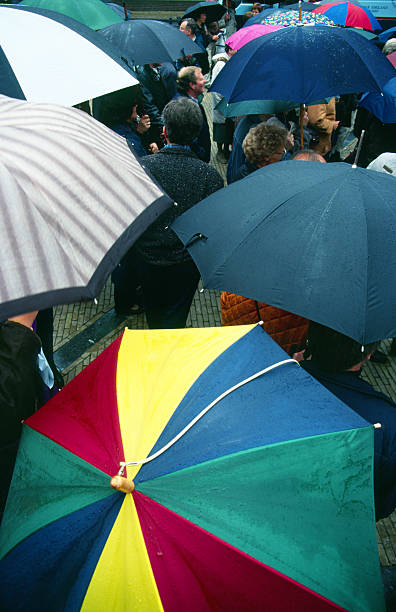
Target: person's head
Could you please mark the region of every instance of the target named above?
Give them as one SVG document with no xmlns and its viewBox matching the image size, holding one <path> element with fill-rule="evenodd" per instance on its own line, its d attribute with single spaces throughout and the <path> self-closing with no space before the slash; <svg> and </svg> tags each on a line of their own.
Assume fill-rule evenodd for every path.
<svg viewBox="0 0 396 612">
<path fill-rule="evenodd" d="M 251 12 L 255 15 L 259 13 L 263 10 L 261 4 L 262 3 L 255 3 L 252 5 Z"/>
<path fill-rule="evenodd" d="M 97 120 L 109 127 L 128 122 L 135 118 L 137 105 L 142 103 L 143 97 L 139 86 L 130 87 L 107 94 L 100 97 L 95 100 L 94 105 L 95 110 L 94 115 Z"/>
<path fill-rule="evenodd" d="M 162 115 L 164 123 L 164 131 L 165 137 L 169 143 L 183 145 L 190 145 L 198 135 L 201 129 L 203 120 L 199 106 L 193 101 L 185 97 L 181 97 L 170 101 L 164 108 Z"/>
<path fill-rule="evenodd" d="M 201 13 L 196 17 L 196 21 L 198 25 L 204 24 L 206 21 L 207 17 L 206 13 Z"/>
<path fill-rule="evenodd" d="M 379 342 L 370 343 L 364 346 L 351 338 L 325 326 L 315 322 L 311 321 L 309 327 L 306 354 L 310 355 L 312 362 L 316 364 L 321 370 L 333 373 L 360 369 L 361 364 L 369 358 L 379 344 Z"/>
<path fill-rule="evenodd" d="M 396 38 L 390 38 L 385 44 L 382 49 L 382 52 L 386 55 L 388 55 L 396 51 Z"/>
<path fill-rule="evenodd" d="M 215 35 L 219 33 L 220 29 L 219 30 L 219 25 L 217 21 L 212 21 L 214 22 L 210 22 L 207 27 L 208 27 L 208 32 L 213 35 Z"/>
<path fill-rule="evenodd" d="M 195 66 L 188 66 L 183 68 L 178 72 L 177 83 L 177 88 L 179 92 L 185 95 L 189 95 L 197 99 L 199 95 L 203 93 L 205 84 L 205 79 L 202 73 L 201 69 Z"/>
<path fill-rule="evenodd" d="M 191 18 L 187 18 L 189 19 L 183 19 L 181 23 L 180 22 L 179 30 L 186 34 L 190 39 L 194 38 L 197 26 L 195 20 Z"/>
<path fill-rule="evenodd" d="M 225 53 L 230 57 L 238 51 L 236 49 L 232 49 L 229 45 L 225 44 Z"/>
<path fill-rule="evenodd" d="M 250 129 L 243 142 L 243 150 L 247 159 L 253 164 L 260 167 L 280 161 L 286 152 L 287 135 L 288 135 L 286 128 L 276 125 L 269 125 L 266 123 L 261 123 Z"/>
<path fill-rule="evenodd" d="M 310 149 L 300 150 L 294 154 L 291 159 L 293 160 L 308 161 L 313 161 L 322 163 L 326 163 L 326 161 L 321 155 Z"/>
</svg>

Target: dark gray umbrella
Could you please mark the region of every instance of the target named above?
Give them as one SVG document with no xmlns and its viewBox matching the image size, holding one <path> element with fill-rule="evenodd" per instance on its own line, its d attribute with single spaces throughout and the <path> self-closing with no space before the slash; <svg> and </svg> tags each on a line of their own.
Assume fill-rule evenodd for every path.
<svg viewBox="0 0 396 612">
<path fill-rule="evenodd" d="M 141 65 L 160 62 L 171 62 L 186 55 L 191 55 L 203 52 L 200 47 L 182 32 L 175 27 L 161 21 L 146 19 L 133 19 L 104 28 L 98 32 L 123 56 L 129 65 Z"/>
<path fill-rule="evenodd" d="M 200 271 L 205 287 L 227 290 L 296 313 L 332 328 L 365 344 L 382 338 L 396 336 L 396 179 L 391 176 L 342 163 L 322 164 L 315 162 L 288 161 L 270 165 L 254 172 L 247 177 L 211 195 L 178 218 L 172 227 L 189 251 Z"/>
<path fill-rule="evenodd" d="M 95 297 L 103 286 L 106 279 L 124 254 L 154 219 L 169 205 L 170 201 L 153 182 L 130 151 L 125 140 L 80 110 L 55 105 L 30 103 L 0 96 L 0 239 L 1 245 L 0 320 L 22 313 L 51 306 Z"/>
<path fill-rule="evenodd" d="M 199 2 L 189 7 L 185 10 L 184 17 L 190 17 L 196 19 L 201 13 L 205 13 L 207 17 L 207 22 L 217 21 L 228 11 L 223 5 L 218 2 L 214 2 L 209 0 L 210 1 L 205 1 Z"/>
</svg>

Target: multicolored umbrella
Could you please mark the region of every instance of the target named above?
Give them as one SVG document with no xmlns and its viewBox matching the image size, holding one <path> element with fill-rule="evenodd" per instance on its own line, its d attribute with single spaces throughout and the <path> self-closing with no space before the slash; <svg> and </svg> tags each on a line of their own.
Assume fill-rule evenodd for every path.
<svg viewBox="0 0 396 612">
<path fill-rule="evenodd" d="M 57 12 L 67 16 L 95 30 L 117 23 L 121 23 L 123 20 L 115 11 L 100 0 L 22 0 L 19 6 L 28 6 Z"/>
<path fill-rule="evenodd" d="M 363 28 L 370 31 L 381 31 L 382 27 L 369 9 L 354 3 L 348 1 L 344 2 L 335 1 L 324 4 L 315 8 L 312 14 L 320 15 L 324 15 L 331 19 L 335 23 L 342 26 Z"/>
<path fill-rule="evenodd" d="M 3 610 L 40 610 L 190 611 L 195 612 L 241 610 L 327 612 L 338 610 L 383 612 L 384 606 L 377 551 L 373 501 L 373 427 L 328 392 L 285 354 L 257 325 L 222 328 L 127 331 L 47 405 L 26 421 L 1 530 L 0 592 Z M 111 489 L 110 479 L 121 467 L 126 466 L 130 494 Z"/>
<path fill-rule="evenodd" d="M 299 23 L 306 25 L 322 25 L 333 26 L 336 24 L 330 18 L 324 15 L 313 15 L 313 12 L 303 12 L 300 20 L 299 11 L 281 11 L 265 17 L 261 20 L 261 24 L 269 24 L 286 26 L 295 26 Z"/>
<path fill-rule="evenodd" d="M 226 40 L 226 44 L 233 49 L 237 50 L 252 40 L 259 37 L 284 27 L 280 25 L 259 24 L 240 29 L 235 32 Z"/>
</svg>

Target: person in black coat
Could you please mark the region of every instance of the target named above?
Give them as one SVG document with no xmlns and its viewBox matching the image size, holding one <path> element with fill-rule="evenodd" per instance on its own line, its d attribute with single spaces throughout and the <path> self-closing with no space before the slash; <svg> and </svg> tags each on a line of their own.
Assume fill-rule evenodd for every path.
<svg viewBox="0 0 396 612">
<path fill-rule="evenodd" d="M 378 520 L 386 517 L 392 513 L 396 506 L 396 405 L 391 399 L 382 393 L 375 391 L 371 385 L 360 377 L 362 366 L 370 357 L 378 343 L 369 344 L 363 347 L 356 341 L 338 332 L 317 323 L 311 322 L 308 334 L 307 349 L 304 356 L 305 360 L 301 362 L 302 367 L 335 395 L 367 421 L 372 424 L 381 423 L 381 427 L 374 429 L 374 492 L 376 519 Z"/>
<path fill-rule="evenodd" d="M 168 103 L 163 111 L 165 147 L 156 154 L 142 159 L 142 164 L 158 183 L 163 190 L 174 200 L 174 205 L 161 214 L 159 218 L 150 226 L 138 240 L 133 248 L 141 286 L 143 291 L 144 305 L 149 328 L 184 328 L 190 307 L 200 276 L 195 264 L 181 242 L 171 228 L 171 223 L 180 215 L 198 202 L 223 186 L 223 181 L 217 170 L 197 158 L 190 146 L 201 129 L 202 116 L 197 103 L 185 97 L 181 97 Z"/>
<path fill-rule="evenodd" d="M 162 111 L 165 106 L 174 96 L 176 92 L 176 81 L 177 73 L 172 64 L 168 63 L 162 64 L 156 63 L 136 67 L 136 73 L 140 83 L 144 100 L 142 105 L 137 109 L 142 114 L 149 114 L 151 126 L 147 135 L 150 142 L 155 142 L 161 146 L 161 137 L 163 124 L 162 117 Z"/>
<path fill-rule="evenodd" d="M 43 384 L 38 371 L 37 358 L 41 348 L 40 338 L 32 329 L 33 322 L 38 312 L 33 312 L 10 319 L 0 324 L 0 390 L 1 412 L 0 443 L 0 518 L 4 509 L 17 453 L 22 426 L 21 421 L 32 415 L 39 408 L 39 401 L 43 388 Z"/>
</svg>

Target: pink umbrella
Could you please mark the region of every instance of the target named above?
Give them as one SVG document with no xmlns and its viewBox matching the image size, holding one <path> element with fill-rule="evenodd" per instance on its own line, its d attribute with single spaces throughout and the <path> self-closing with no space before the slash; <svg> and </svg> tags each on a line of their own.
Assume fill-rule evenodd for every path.
<svg viewBox="0 0 396 612">
<path fill-rule="evenodd" d="M 226 40 L 226 44 L 233 49 L 237 50 L 252 40 L 263 35 L 273 32 L 284 27 L 282 25 L 262 24 L 256 24 L 254 25 L 248 26 L 239 30 L 234 33 Z"/>
<path fill-rule="evenodd" d="M 387 59 L 391 62 L 394 67 L 396 68 L 396 51 L 394 51 L 394 52 L 388 55 L 387 54 Z"/>
</svg>

